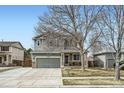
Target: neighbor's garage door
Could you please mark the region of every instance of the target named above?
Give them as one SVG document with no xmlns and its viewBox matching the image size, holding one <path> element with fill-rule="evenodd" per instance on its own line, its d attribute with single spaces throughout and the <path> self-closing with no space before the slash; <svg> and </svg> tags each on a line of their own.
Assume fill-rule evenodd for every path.
<svg viewBox="0 0 124 93">
<path fill-rule="evenodd" d="M 115 60 L 113 59 L 108 59 L 108 66 L 109 68 L 113 68 L 114 66 Z"/>
<path fill-rule="evenodd" d="M 37 58 L 36 63 L 37 61 L 37 67 L 40 68 L 60 68 L 60 58 Z"/>
</svg>

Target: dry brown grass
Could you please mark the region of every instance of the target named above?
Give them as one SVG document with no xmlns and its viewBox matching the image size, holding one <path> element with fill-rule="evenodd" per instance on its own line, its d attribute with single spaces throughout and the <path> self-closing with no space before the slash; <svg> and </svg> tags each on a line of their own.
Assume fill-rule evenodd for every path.
<svg viewBox="0 0 124 93">
<path fill-rule="evenodd" d="M 16 69 L 16 67 L 0 67 L 0 72 L 2 72 L 10 70 Z"/>
<path fill-rule="evenodd" d="M 116 81 L 112 79 L 63 79 L 63 84 L 66 85 L 124 85 L 124 80 Z"/>
<path fill-rule="evenodd" d="M 103 69 L 93 68 L 95 69 L 87 69 L 84 71 L 83 71 L 80 69 L 62 69 L 62 76 L 65 77 L 90 77 L 88 76 L 93 77 L 91 76 L 95 77 L 94 76 L 98 77 L 102 76 L 100 77 L 113 77 L 114 75 L 114 69 L 105 70 Z M 124 77 L 124 70 L 121 70 L 121 76 Z"/>
</svg>

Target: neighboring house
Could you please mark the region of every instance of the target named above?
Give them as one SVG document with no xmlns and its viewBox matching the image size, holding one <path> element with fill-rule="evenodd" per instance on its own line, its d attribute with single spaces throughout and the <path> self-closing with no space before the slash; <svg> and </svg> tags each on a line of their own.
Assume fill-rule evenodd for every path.
<svg viewBox="0 0 124 93">
<path fill-rule="evenodd" d="M 115 59 L 115 54 L 114 50 L 110 47 L 106 45 L 102 42 L 100 41 L 96 41 L 92 47 L 92 51 L 94 62 L 94 67 L 101 67 L 106 69 L 109 68 L 113 68 L 114 67 Z"/>
<path fill-rule="evenodd" d="M 63 35 L 59 33 L 48 32 L 48 33 L 37 36 L 33 38 L 34 42 L 34 49 L 32 53 L 31 52 L 32 58 L 32 67 L 39 68 L 58 68 L 66 66 L 81 66 L 80 55 L 79 50 L 75 47 L 77 47 L 77 44 L 73 42 L 73 39 L 68 35 Z M 85 58 L 86 60 L 86 56 L 85 54 Z"/>
<path fill-rule="evenodd" d="M 94 65 L 97 67 L 102 67 L 106 69 L 107 68 L 113 68 L 114 67 L 115 59 L 115 54 L 114 50 L 113 50 L 109 48 L 110 49 L 105 49 L 101 51 L 97 52 L 93 54 L 94 56 L 94 61 L 95 61 Z M 124 51 L 122 51 L 121 56 L 121 60 L 124 60 Z"/>
<path fill-rule="evenodd" d="M 4 41 L 0 41 L 0 65 L 3 66 L 7 66 L 14 65 L 21 66 L 24 59 L 24 49 L 20 42 L 16 42 Z"/>
</svg>

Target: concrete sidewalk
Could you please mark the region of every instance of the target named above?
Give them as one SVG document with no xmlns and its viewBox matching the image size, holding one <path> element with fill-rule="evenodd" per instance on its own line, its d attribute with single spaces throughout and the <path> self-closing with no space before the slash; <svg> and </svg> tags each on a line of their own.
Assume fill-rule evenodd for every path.
<svg viewBox="0 0 124 93">
<path fill-rule="evenodd" d="M 114 77 L 62 77 L 62 79 L 114 79 Z M 124 79 L 124 77 L 121 77 L 121 79 Z"/>
<path fill-rule="evenodd" d="M 60 87 L 62 88 L 124 88 L 124 85 L 64 85 L 62 86 Z"/>
</svg>

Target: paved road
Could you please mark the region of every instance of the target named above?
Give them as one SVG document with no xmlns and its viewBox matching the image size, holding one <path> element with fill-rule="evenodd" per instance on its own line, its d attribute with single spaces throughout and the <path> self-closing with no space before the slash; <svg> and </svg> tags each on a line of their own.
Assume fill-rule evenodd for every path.
<svg viewBox="0 0 124 93">
<path fill-rule="evenodd" d="M 62 79 L 114 79 L 114 77 L 62 77 Z M 124 78 L 122 77 L 121 77 L 122 79 Z"/>
<path fill-rule="evenodd" d="M 4 72 L 0 73 L 0 88 L 5 87 L 9 87 L 13 88 L 18 87 L 22 88 L 29 87 L 27 88 L 31 87 L 33 88 L 38 87 L 36 88 L 41 87 L 60 87 L 62 84 L 61 73 L 61 69 L 51 69 L 43 68 L 45 69 L 40 68 L 42 69 L 38 68 L 40 69 L 36 68 L 19 68 L 17 69 L 11 70 Z"/>
</svg>

